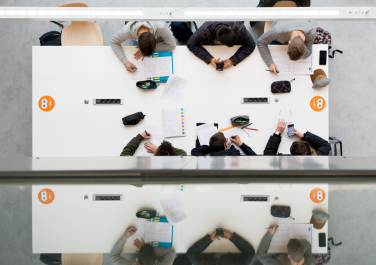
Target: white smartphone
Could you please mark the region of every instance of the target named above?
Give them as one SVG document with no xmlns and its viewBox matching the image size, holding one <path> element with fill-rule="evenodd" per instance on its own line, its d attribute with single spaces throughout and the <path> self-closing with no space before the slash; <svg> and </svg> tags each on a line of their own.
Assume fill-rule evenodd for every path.
<svg viewBox="0 0 376 265">
<path fill-rule="evenodd" d="M 288 136 L 294 136 L 294 124 L 289 124 L 288 127 Z"/>
</svg>

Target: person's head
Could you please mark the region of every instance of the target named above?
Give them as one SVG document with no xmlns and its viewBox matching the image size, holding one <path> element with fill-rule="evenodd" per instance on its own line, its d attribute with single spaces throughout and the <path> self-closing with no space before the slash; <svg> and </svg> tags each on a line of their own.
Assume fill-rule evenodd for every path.
<svg viewBox="0 0 376 265">
<path fill-rule="evenodd" d="M 138 256 L 138 261 L 139 265 L 152 265 L 155 263 L 156 259 L 156 253 L 154 248 L 151 244 L 147 243 L 144 243 L 139 251 Z"/>
<path fill-rule="evenodd" d="M 175 155 L 175 151 L 174 148 L 171 143 L 167 141 L 163 141 L 157 149 L 155 156 L 173 156 Z"/>
<path fill-rule="evenodd" d="M 144 32 L 140 34 L 137 41 L 138 43 L 139 50 L 141 51 L 142 55 L 146 57 L 150 56 L 155 52 L 156 46 L 156 40 L 154 36 L 149 32 Z"/>
<path fill-rule="evenodd" d="M 239 261 L 238 256 L 236 254 L 232 253 L 229 252 L 229 253 L 224 254 L 219 257 L 217 261 L 216 265 L 236 265 L 240 264 Z"/>
<path fill-rule="evenodd" d="M 307 156 L 311 155 L 311 148 L 308 142 L 306 141 L 296 141 L 291 145 L 290 150 L 291 155 L 298 155 Z"/>
<path fill-rule="evenodd" d="M 290 260 L 290 264 L 293 265 L 299 265 L 304 263 L 304 247 L 302 243 L 298 239 L 294 238 L 293 238 L 289 240 L 287 247 L 288 257 Z"/>
<path fill-rule="evenodd" d="M 305 51 L 305 46 L 303 38 L 299 35 L 297 35 L 289 41 L 288 51 L 287 52 L 289 56 L 289 57 L 292 61 L 296 61 L 300 59 L 303 55 Z"/>
<path fill-rule="evenodd" d="M 228 145 L 227 140 L 222 132 L 218 132 L 211 137 L 209 141 L 209 145 L 212 152 L 217 152 L 222 151 L 228 149 Z"/>
<path fill-rule="evenodd" d="M 234 31 L 230 28 L 226 26 L 222 26 L 216 31 L 216 35 L 217 39 L 220 43 L 229 47 L 230 47 L 234 46 L 237 42 L 237 37 Z"/>
</svg>

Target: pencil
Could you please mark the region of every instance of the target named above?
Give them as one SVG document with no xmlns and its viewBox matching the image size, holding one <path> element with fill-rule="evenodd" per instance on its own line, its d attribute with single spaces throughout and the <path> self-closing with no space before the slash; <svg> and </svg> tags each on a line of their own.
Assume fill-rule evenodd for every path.
<svg viewBox="0 0 376 265">
<path fill-rule="evenodd" d="M 218 130 L 218 132 L 220 132 L 234 128 L 238 127 L 236 126 L 232 126 L 228 127 Z"/>
</svg>

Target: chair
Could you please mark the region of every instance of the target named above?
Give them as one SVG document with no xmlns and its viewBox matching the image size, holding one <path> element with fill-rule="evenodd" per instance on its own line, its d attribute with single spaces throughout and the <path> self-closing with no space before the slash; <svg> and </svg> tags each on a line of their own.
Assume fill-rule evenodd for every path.
<svg viewBox="0 0 376 265">
<path fill-rule="evenodd" d="M 103 253 L 85 254 L 67 254 L 63 253 L 61 256 L 61 264 L 64 265 L 102 265 L 103 263 Z"/>
<path fill-rule="evenodd" d="M 70 25 L 64 27 L 62 31 L 61 42 L 62 46 L 104 46 L 103 36 L 99 26 L 95 22 L 81 21 L 72 21 Z M 58 7 L 89 7 L 85 3 L 76 2 L 72 3 L 68 3 Z M 61 23 L 65 21 L 58 21 Z"/>
<path fill-rule="evenodd" d="M 280 1 L 276 3 L 273 7 L 297 7 L 296 3 L 293 1 Z M 271 28 L 274 21 L 265 21 L 264 32 L 268 31 Z"/>
</svg>

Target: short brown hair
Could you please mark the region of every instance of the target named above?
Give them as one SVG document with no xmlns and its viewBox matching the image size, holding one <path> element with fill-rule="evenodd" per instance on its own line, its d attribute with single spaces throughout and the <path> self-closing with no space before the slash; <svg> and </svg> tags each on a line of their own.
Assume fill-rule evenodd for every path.
<svg viewBox="0 0 376 265">
<path fill-rule="evenodd" d="M 294 238 L 293 238 L 289 240 L 287 247 L 287 251 L 290 256 L 290 258 L 296 262 L 300 262 L 304 256 L 304 247 L 302 243 L 298 239 Z"/>
<path fill-rule="evenodd" d="M 138 261 L 140 265 L 152 265 L 155 263 L 156 259 L 156 253 L 154 248 L 151 244 L 147 243 L 144 243 L 139 251 L 138 256 Z"/>
<path fill-rule="evenodd" d="M 143 56 L 150 56 L 155 52 L 156 46 L 156 40 L 154 36 L 149 32 L 144 32 L 140 34 L 138 38 L 138 46 Z"/>
<path fill-rule="evenodd" d="M 211 151 L 216 152 L 220 151 L 225 150 L 225 147 L 224 147 L 227 141 L 222 132 L 217 132 L 219 133 L 214 134 L 210 139 L 209 143 Z"/>
<path fill-rule="evenodd" d="M 296 61 L 300 59 L 303 55 L 305 51 L 305 45 L 303 39 L 299 36 L 295 36 L 291 41 L 290 45 L 289 45 L 287 53 L 292 61 Z"/>
<path fill-rule="evenodd" d="M 304 155 L 306 156 L 311 155 L 311 148 L 308 142 L 306 141 L 296 141 L 291 145 L 290 150 L 291 155 Z"/>
<path fill-rule="evenodd" d="M 175 150 L 171 143 L 167 141 L 163 141 L 159 147 L 158 148 L 156 152 L 155 156 L 174 156 L 175 154 Z"/>
</svg>

